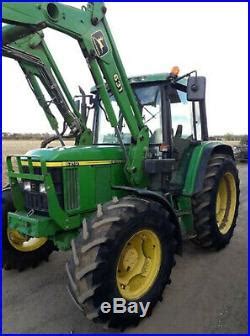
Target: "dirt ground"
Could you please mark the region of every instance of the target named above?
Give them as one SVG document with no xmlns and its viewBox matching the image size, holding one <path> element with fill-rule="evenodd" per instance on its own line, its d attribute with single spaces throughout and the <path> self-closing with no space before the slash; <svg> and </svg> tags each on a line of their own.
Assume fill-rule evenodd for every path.
<svg viewBox="0 0 250 336">
<path fill-rule="evenodd" d="M 4 140 L 2 143 L 3 150 L 2 153 L 2 184 L 3 186 L 7 184 L 6 169 L 6 156 L 9 155 L 20 154 L 24 154 L 30 150 L 36 148 L 40 148 L 41 140 L 14 140 L 10 139 L 12 140 Z M 71 141 L 66 141 L 67 146 L 68 145 L 72 145 L 74 143 Z"/>
<path fill-rule="evenodd" d="M 177 264 L 172 273 L 172 283 L 164 292 L 163 301 L 156 306 L 151 317 L 143 321 L 137 328 L 127 329 L 125 333 L 247 333 L 247 219 L 248 213 L 247 178 L 248 164 L 240 164 L 239 168 L 241 183 L 241 202 L 237 227 L 230 245 L 220 252 L 208 252 L 195 247 L 189 242 L 184 243 L 184 252 L 182 257 L 177 257 Z M 66 291 L 65 263 L 70 253 L 55 253 L 50 258 L 49 263 L 43 263 L 40 267 L 20 273 L 16 271 L 3 272 L 3 333 L 21 333 L 25 334 L 34 333 L 109 333 L 113 330 L 105 331 L 101 327 L 85 319 L 74 304 Z M 11 151 L 4 145 L 4 149 L 10 153 L 20 152 L 14 144 L 8 143 L 13 146 Z M 24 152 L 29 148 L 22 147 Z"/>
</svg>

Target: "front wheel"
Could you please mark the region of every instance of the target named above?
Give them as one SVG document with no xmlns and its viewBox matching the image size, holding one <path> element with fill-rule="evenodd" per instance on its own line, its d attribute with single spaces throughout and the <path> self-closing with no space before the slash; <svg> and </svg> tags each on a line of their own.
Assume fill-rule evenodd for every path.
<svg viewBox="0 0 250 336">
<path fill-rule="evenodd" d="M 169 214 L 161 205 L 156 202 L 130 196 L 106 204 L 98 209 L 96 216 L 89 222 L 84 221 L 82 234 L 72 243 L 73 257 L 66 266 L 69 282 L 69 292 L 86 317 L 97 322 L 102 322 L 111 327 L 123 329 L 129 326 L 138 324 L 143 317 L 149 316 L 156 303 L 162 298 L 162 293 L 166 284 L 170 282 L 170 276 L 174 261 L 174 255 L 176 244 L 174 237 L 174 226 L 171 222 Z M 125 311 L 121 313 L 115 313 L 113 309 L 109 313 L 104 313 L 101 308 L 102 303 L 106 302 L 114 309 L 114 299 L 123 299 L 127 306 L 134 301 L 137 305 L 140 301 L 145 307 L 149 301 L 148 309 L 144 316 L 138 304 L 138 312 L 135 307 L 133 312 Z"/>
<path fill-rule="evenodd" d="M 227 245 L 231 240 L 236 224 L 238 214 L 239 200 L 239 184 L 238 171 L 234 161 L 230 156 L 222 154 L 214 154 L 211 158 L 208 164 L 203 189 L 200 193 L 194 196 L 193 201 L 193 206 L 194 224 L 197 235 L 193 240 L 193 242 L 202 246 L 203 247 L 214 247 L 219 250 Z"/>
<path fill-rule="evenodd" d="M 34 267 L 44 260 L 48 260 L 49 255 L 51 254 L 54 249 L 53 243 L 46 238 L 35 238 L 27 237 L 21 234 L 17 231 L 8 228 L 8 212 L 12 212 L 16 210 L 15 209 L 13 203 L 10 189 L 5 189 L 2 193 L 2 227 L 3 247 L 2 245 L 3 253 L 3 266 L 4 270 L 17 269 L 20 271 L 30 267 Z"/>
</svg>

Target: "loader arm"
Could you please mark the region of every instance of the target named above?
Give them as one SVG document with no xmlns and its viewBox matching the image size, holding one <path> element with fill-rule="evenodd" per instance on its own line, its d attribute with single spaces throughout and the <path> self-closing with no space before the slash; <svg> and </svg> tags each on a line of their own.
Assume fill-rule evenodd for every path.
<svg viewBox="0 0 250 336">
<path fill-rule="evenodd" d="M 75 103 L 51 54 L 44 40 L 44 36 L 42 32 L 37 32 L 29 35 L 3 47 L 3 55 L 6 57 L 11 58 L 17 61 L 25 75 L 28 82 L 40 105 L 43 109 L 52 129 L 56 132 L 58 139 L 63 142 L 59 133 L 57 120 L 52 113 L 50 107 L 52 103 L 56 105 L 64 120 L 64 121 L 71 131 L 71 136 L 76 138 L 76 144 L 89 145 L 92 143 L 92 135 L 90 130 L 86 126 L 83 121 Z M 44 96 L 43 92 L 41 88 L 41 82 L 47 91 L 51 100 L 47 101 Z M 2 28 L 4 34 L 12 30 L 13 26 L 9 25 Z"/>
<path fill-rule="evenodd" d="M 143 162 L 149 146 L 149 138 L 148 129 L 143 122 L 140 109 L 130 85 L 105 16 L 106 10 L 103 2 L 89 4 L 80 10 L 69 6 L 57 3 L 5 3 L 3 6 L 3 22 L 11 24 L 11 29 L 3 33 L 3 44 L 6 46 L 32 33 L 37 32 L 47 27 L 61 32 L 77 40 L 90 69 L 92 75 L 100 96 L 103 102 L 111 126 L 115 128 L 118 138 L 119 134 L 118 121 L 111 103 L 110 98 L 109 91 L 113 94 L 124 118 L 130 130 L 132 138 L 132 142 L 127 156 L 126 169 L 127 176 L 131 184 L 138 186 L 142 185 L 144 178 L 143 169 Z"/>
</svg>

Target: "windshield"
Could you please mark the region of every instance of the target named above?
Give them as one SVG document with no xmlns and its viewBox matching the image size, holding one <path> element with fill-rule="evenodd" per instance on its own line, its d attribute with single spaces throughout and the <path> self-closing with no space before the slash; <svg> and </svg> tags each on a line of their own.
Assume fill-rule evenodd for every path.
<svg viewBox="0 0 250 336">
<path fill-rule="evenodd" d="M 158 85 L 150 86 L 134 87 L 134 92 L 140 106 L 143 120 L 144 124 L 149 128 L 150 136 L 150 144 L 159 144 L 162 142 L 161 121 L 161 100 L 160 89 Z M 119 141 L 114 129 L 110 124 L 107 118 L 105 110 L 102 102 L 100 100 L 100 105 L 98 118 L 97 123 L 97 135 L 96 139 L 98 144 L 119 144 Z M 110 98 L 116 117 L 118 121 L 118 127 L 123 143 L 127 144 L 131 143 L 131 136 L 130 132 L 115 100 L 114 96 L 111 96 Z"/>
</svg>

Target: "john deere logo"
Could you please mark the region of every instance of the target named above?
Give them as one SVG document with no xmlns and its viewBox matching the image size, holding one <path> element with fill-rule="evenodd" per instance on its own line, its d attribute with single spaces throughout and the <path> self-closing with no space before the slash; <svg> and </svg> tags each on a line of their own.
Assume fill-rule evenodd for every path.
<svg viewBox="0 0 250 336">
<path fill-rule="evenodd" d="M 96 52 L 99 57 L 101 57 L 103 56 L 109 51 L 108 46 L 105 40 L 102 32 L 100 31 L 98 31 L 93 34 L 92 33 L 92 38 L 95 49 Z"/>
</svg>

